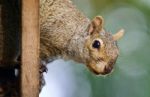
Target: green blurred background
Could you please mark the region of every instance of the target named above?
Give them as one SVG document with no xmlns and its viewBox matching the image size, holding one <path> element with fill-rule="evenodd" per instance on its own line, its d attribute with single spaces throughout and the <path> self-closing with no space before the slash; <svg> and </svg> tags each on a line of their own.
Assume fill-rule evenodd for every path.
<svg viewBox="0 0 150 97">
<path fill-rule="evenodd" d="M 104 17 L 105 23 L 105 29 L 110 32 L 114 33 L 118 31 L 119 29 L 124 28 L 126 33 L 125 35 L 118 43 L 120 50 L 120 55 L 118 59 L 113 73 L 107 76 L 96 76 L 90 72 L 84 65 L 76 65 L 77 63 L 70 61 L 57 60 L 49 65 L 49 73 L 45 75 L 47 83 L 42 92 L 40 97 L 150 97 L 150 22 L 150 0 L 72 0 L 80 10 L 85 13 L 85 15 L 91 19 L 95 16 L 100 15 Z"/>
</svg>

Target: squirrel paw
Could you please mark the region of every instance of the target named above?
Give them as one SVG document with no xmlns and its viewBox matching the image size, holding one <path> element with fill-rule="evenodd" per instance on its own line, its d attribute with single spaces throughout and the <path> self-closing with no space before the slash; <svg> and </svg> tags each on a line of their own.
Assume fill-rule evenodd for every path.
<svg viewBox="0 0 150 97">
<path fill-rule="evenodd" d="M 40 64 L 40 73 L 42 73 L 46 72 L 47 74 L 48 68 L 47 70 L 46 64 Z"/>
<path fill-rule="evenodd" d="M 46 83 L 44 77 L 43 73 L 46 72 L 47 74 L 48 68 L 47 70 L 46 64 L 40 64 L 40 72 L 39 70 L 40 74 L 40 87 L 39 91 L 41 92 L 42 89 Z"/>
</svg>

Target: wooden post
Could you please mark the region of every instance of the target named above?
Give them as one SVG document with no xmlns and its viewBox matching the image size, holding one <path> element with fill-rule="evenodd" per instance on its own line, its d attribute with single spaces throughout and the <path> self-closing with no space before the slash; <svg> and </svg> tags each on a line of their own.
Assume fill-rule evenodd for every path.
<svg viewBox="0 0 150 97">
<path fill-rule="evenodd" d="M 38 97 L 39 95 L 39 45 L 40 41 L 39 34 L 39 0 L 22 0 L 22 34 L 22 58 L 21 75 L 21 87 L 22 85 L 21 93 L 22 97 Z"/>
</svg>

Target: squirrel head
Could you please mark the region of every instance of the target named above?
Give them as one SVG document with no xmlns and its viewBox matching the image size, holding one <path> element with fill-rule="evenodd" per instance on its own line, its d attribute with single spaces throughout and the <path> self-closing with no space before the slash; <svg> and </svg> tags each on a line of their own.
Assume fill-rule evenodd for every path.
<svg viewBox="0 0 150 97">
<path fill-rule="evenodd" d="M 125 31 L 121 30 L 114 35 L 113 35 L 110 33 L 106 32 L 103 28 L 103 18 L 100 16 L 98 16 L 94 18 L 89 25 L 88 29 L 87 29 L 89 38 L 87 36 L 85 47 L 88 49 L 89 53 L 89 57 L 86 62 L 87 66 L 90 70 L 96 74 L 100 74 L 103 75 L 107 74 L 111 72 L 113 68 L 119 54 L 119 50 L 117 44 L 117 40 L 118 40 L 123 36 L 124 32 Z"/>
</svg>

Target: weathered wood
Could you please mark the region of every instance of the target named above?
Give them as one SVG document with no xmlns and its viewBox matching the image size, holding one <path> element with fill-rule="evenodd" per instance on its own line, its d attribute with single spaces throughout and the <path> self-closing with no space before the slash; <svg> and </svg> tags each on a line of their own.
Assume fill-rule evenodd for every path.
<svg viewBox="0 0 150 97">
<path fill-rule="evenodd" d="M 21 71 L 22 69 L 21 80 L 21 87 L 22 85 L 21 93 L 22 97 L 38 97 L 39 95 L 39 0 L 23 0 L 22 3 L 22 37 L 22 64 Z"/>
</svg>

